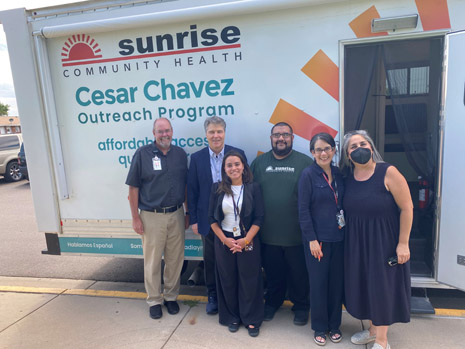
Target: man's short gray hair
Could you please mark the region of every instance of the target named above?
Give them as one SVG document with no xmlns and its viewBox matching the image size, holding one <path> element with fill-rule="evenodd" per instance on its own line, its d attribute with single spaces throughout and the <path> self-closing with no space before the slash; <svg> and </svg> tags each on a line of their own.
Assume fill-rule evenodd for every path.
<svg viewBox="0 0 465 349">
<path fill-rule="evenodd" d="M 160 117 L 156 119 L 155 120 L 153 124 L 153 130 L 155 130 L 156 125 L 159 120 L 166 120 L 169 124 L 171 129 L 172 129 L 172 125 L 170 121 L 171 120 L 166 119 L 168 118 L 162 117 Z"/>
<path fill-rule="evenodd" d="M 208 126 L 211 124 L 223 126 L 222 127 L 225 131 L 226 129 L 226 123 L 223 118 L 217 116 L 213 116 L 205 119 L 204 126 L 205 132 L 207 132 Z"/>
</svg>

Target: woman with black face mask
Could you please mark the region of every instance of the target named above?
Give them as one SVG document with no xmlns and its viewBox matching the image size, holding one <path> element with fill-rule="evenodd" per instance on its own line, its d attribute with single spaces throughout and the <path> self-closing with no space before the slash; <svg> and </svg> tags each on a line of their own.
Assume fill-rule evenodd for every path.
<svg viewBox="0 0 465 349">
<path fill-rule="evenodd" d="M 347 311 L 356 318 L 370 321 L 369 328 L 352 336 L 351 341 L 355 344 L 367 344 L 374 341 L 373 349 L 390 348 L 387 337 L 389 325 L 398 322 L 410 322 L 410 253 L 408 243 L 413 217 L 413 205 L 408 185 L 401 173 L 393 166 L 384 162 L 366 131 L 358 130 L 347 133 L 344 137 L 342 148 L 341 169 L 346 175 L 343 206 L 346 217 L 346 229 L 344 255 L 345 275 L 345 303 Z M 391 266 L 387 261 L 392 257 L 397 257 L 397 265 Z"/>
</svg>

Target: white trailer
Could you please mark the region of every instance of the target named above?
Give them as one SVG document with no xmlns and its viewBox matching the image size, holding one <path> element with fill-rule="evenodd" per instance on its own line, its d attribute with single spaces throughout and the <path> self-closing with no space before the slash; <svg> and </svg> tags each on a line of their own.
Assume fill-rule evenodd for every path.
<svg viewBox="0 0 465 349">
<path fill-rule="evenodd" d="M 268 134 L 273 122 L 288 121 L 297 135 L 294 145 L 297 150 L 308 153 L 308 141 L 315 132 L 326 131 L 340 139 L 346 130 L 361 128 L 369 130 L 385 160 L 394 163 L 407 179 L 416 207 L 411 241 L 413 286 L 426 287 L 451 286 L 465 290 L 465 233 L 460 219 L 464 209 L 465 189 L 460 180 L 465 168 L 462 152 L 465 147 L 464 63 L 465 53 L 465 2 L 457 0 L 332 0 L 189 0 L 156 1 L 99 0 L 38 9 L 18 9 L 0 12 L 0 19 L 6 33 L 19 111 L 26 145 L 33 197 L 39 231 L 45 233 L 49 254 L 87 254 L 138 257 L 142 254 L 140 240 L 132 230 L 125 180 L 132 155 L 137 147 L 152 141 L 151 129 L 154 120 L 162 116 L 170 118 L 174 128 L 174 142 L 190 154 L 207 145 L 203 129 L 204 117 L 217 115 L 227 121 L 227 142 L 244 149 L 251 162 L 259 152 L 270 149 Z M 186 259 L 201 259 L 201 241 L 190 233 L 186 241 Z"/>
</svg>

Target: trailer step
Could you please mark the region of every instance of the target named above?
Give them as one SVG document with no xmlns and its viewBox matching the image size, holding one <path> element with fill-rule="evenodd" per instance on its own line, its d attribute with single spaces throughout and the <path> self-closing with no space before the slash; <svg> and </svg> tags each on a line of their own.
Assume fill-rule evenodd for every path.
<svg viewBox="0 0 465 349">
<path fill-rule="evenodd" d="M 416 297 L 412 296 L 411 299 L 411 314 L 435 314 L 435 310 L 427 297 Z"/>
</svg>

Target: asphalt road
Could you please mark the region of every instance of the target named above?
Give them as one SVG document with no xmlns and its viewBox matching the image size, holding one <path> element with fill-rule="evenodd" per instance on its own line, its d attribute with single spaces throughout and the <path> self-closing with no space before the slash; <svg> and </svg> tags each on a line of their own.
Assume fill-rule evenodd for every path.
<svg viewBox="0 0 465 349">
<path fill-rule="evenodd" d="M 41 251 L 46 249 L 46 244 L 44 234 L 38 232 L 34 211 L 29 181 L 25 180 L 14 183 L 8 183 L 0 176 L 0 276 L 13 276 L 47 278 L 61 278 L 106 281 L 143 282 L 143 259 L 133 258 L 96 257 L 72 256 L 62 256 L 44 255 Z"/>
</svg>

